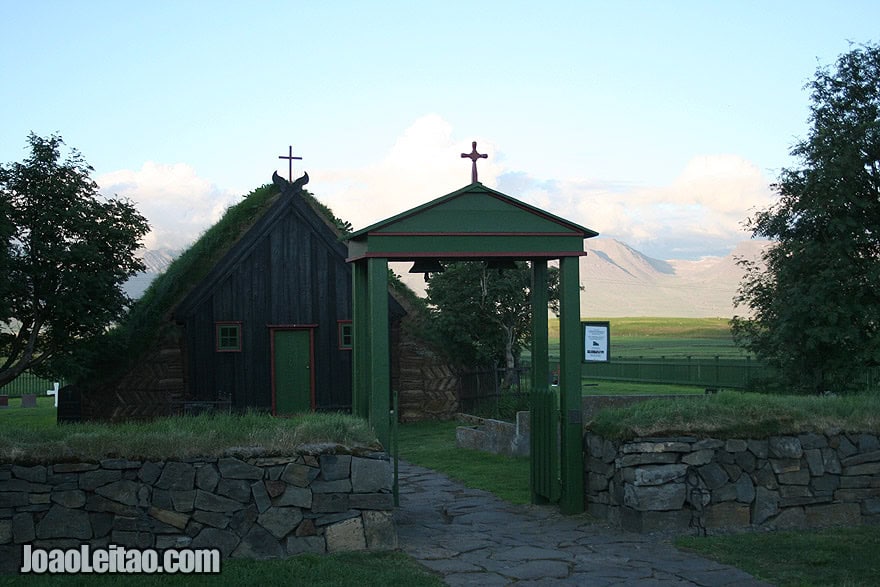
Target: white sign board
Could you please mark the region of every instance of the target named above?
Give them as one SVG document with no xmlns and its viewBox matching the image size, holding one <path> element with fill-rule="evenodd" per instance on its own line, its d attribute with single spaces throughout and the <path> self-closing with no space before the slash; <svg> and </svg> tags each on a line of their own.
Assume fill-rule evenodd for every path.
<svg viewBox="0 0 880 587">
<path fill-rule="evenodd" d="M 610 322 L 582 322 L 583 327 L 584 347 L 584 362 L 608 362 L 610 359 Z"/>
</svg>

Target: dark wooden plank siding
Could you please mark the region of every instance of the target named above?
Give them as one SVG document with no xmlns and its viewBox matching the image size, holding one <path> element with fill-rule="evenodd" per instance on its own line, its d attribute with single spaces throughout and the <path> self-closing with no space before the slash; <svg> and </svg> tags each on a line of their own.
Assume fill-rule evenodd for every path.
<svg viewBox="0 0 880 587">
<path fill-rule="evenodd" d="M 302 206 L 289 203 L 284 214 L 280 214 L 262 234 L 247 242 L 248 250 L 231 269 L 187 315 L 185 329 L 188 342 L 188 377 L 190 390 L 194 397 L 207 400 L 215 399 L 218 394 L 229 394 L 235 407 L 271 408 L 271 356 L 270 325 L 314 325 L 316 400 L 318 409 L 348 409 L 351 399 L 351 352 L 338 349 L 338 320 L 350 320 L 351 288 L 350 268 L 345 262 L 345 249 L 320 219 L 306 217 L 312 210 L 303 211 Z M 242 325 L 242 353 L 220 353 L 215 351 L 214 333 L 216 321 L 240 321 Z"/>
</svg>

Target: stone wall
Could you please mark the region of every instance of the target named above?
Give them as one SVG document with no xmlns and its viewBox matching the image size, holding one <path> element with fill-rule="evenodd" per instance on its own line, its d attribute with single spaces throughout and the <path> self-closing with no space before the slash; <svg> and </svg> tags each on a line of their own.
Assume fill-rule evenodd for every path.
<svg viewBox="0 0 880 587">
<path fill-rule="evenodd" d="M 397 549 L 396 530 L 393 523 L 392 466 L 386 453 L 339 454 L 333 447 L 317 447 L 292 457 L 247 457 L 243 455 L 162 462 L 109 459 L 96 463 L 66 463 L 26 466 L 0 463 L 0 562 L 0 571 L 17 571 L 24 543 L 44 548 L 72 548 L 87 543 L 95 547 L 111 545 L 144 548 L 219 548 L 223 557 L 278 558 L 305 552 L 321 553 L 360 550 Z"/>
<path fill-rule="evenodd" d="M 586 496 L 588 510 L 593 516 L 611 521 L 626 529 L 641 532 L 662 530 L 691 531 L 699 533 L 735 529 L 786 529 L 880 523 L 880 442 L 877 435 L 832 431 L 825 434 L 808 433 L 759 439 L 639 438 L 618 443 L 590 433 L 585 436 Z"/>
<path fill-rule="evenodd" d="M 478 417 L 466 414 L 458 414 L 458 420 L 463 424 L 456 429 L 456 448 L 464 448 L 508 456 L 525 457 L 530 455 L 530 413 L 526 411 L 521 411 L 516 414 L 516 423 Z"/>
</svg>

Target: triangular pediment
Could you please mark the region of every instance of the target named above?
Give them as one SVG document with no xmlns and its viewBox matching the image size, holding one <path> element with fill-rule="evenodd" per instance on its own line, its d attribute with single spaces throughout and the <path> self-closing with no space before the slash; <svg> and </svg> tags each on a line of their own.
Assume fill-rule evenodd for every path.
<svg viewBox="0 0 880 587">
<path fill-rule="evenodd" d="M 473 184 L 355 232 L 349 236 L 349 258 L 385 256 L 392 259 L 413 258 L 432 256 L 452 258 L 477 256 L 534 258 L 567 256 L 583 254 L 583 239 L 597 236 L 596 232 L 554 215 L 478 183 Z"/>
</svg>

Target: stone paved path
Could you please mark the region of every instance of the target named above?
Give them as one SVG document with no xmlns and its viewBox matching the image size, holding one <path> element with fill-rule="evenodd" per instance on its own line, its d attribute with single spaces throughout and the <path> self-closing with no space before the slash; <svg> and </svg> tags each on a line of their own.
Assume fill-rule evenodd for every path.
<svg viewBox="0 0 880 587">
<path fill-rule="evenodd" d="M 743 571 L 680 551 L 658 538 L 624 532 L 593 521 L 586 515 L 562 516 L 555 507 L 511 505 L 486 492 L 467 488 L 439 473 L 400 461 L 400 505 L 395 514 L 401 548 L 426 567 L 441 575 L 448 585 L 495 585 L 540 586 L 579 585 L 598 587 L 615 585 L 664 586 L 739 586 L 766 585 Z"/>
</svg>

